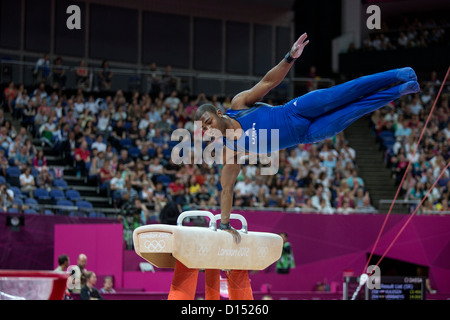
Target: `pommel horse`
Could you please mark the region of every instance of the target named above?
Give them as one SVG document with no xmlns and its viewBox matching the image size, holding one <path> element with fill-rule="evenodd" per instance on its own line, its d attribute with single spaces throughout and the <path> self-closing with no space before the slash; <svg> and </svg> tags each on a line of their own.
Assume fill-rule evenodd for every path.
<svg viewBox="0 0 450 320">
<path fill-rule="evenodd" d="M 281 256 L 283 244 L 282 238 L 276 234 L 260 232 L 249 232 L 246 219 L 242 215 L 231 214 L 229 219 L 237 219 L 241 221 L 242 227 L 239 231 L 242 240 L 237 244 L 229 232 L 217 229 L 217 220 L 220 220 L 220 214 L 214 216 L 210 211 L 196 210 L 182 212 L 177 220 L 177 226 L 160 224 L 141 226 L 134 230 L 133 237 L 135 252 L 154 266 L 161 268 L 175 268 L 168 300 L 193 300 L 195 296 L 199 268 L 205 270 L 205 300 L 220 300 L 220 270 L 226 270 L 229 300 L 254 300 L 247 270 L 263 270 L 278 260 Z M 203 216 L 209 218 L 209 227 L 193 227 L 183 226 L 183 220 L 188 217 L 196 217 Z"/>
</svg>

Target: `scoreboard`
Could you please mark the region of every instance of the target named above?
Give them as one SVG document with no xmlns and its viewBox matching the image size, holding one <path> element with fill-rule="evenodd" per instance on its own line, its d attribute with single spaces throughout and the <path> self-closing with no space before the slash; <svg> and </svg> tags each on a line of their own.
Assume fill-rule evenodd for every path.
<svg viewBox="0 0 450 320">
<path fill-rule="evenodd" d="M 426 278 L 414 276 L 410 277 L 406 276 L 381 276 L 379 289 L 369 289 L 366 284 L 359 292 L 355 300 L 425 300 L 426 288 Z M 350 300 L 357 288 L 359 283 L 359 277 L 345 277 L 344 280 L 343 300 Z"/>
</svg>

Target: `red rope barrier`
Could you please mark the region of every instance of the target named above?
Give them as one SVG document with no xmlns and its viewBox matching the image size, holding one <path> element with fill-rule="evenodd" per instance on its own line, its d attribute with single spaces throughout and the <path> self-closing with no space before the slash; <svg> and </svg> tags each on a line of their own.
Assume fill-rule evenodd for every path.
<svg viewBox="0 0 450 320">
<path fill-rule="evenodd" d="M 437 94 L 430 112 L 423 128 L 415 149 L 413 155 L 412 155 L 396 193 L 388 212 L 385 218 L 380 231 L 375 242 L 369 257 L 362 273 L 365 274 L 371 259 L 375 250 L 377 246 L 382 233 L 383 232 L 391 212 L 394 204 L 397 198 L 403 184 L 405 178 L 408 173 L 411 163 L 414 158 L 426 128 L 436 105 L 446 81 L 450 71 L 450 67 L 449 67 L 439 90 L 438 94 Z M 413 212 L 397 236 L 388 248 L 389 251 L 393 244 L 414 215 L 416 213 Z M 378 266 L 382 259 L 383 259 L 387 252 L 386 251 L 376 265 Z M 432 186 L 429 192 L 433 189 L 434 185 Z M 421 206 L 419 205 L 416 210 Z M 439 180 L 438 179 L 435 183 Z"/>
</svg>

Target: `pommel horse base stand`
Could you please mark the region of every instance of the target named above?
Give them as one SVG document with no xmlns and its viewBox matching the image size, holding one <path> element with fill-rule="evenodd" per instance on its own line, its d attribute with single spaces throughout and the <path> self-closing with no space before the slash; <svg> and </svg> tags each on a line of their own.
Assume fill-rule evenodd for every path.
<svg viewBox="0 0 450 320">
<path fill-rule="evenodd" d="M 253 296 L 249 278 L 248 270 L 263 270 L 278 260 L 281 256 L 283 244 L 282 238 L 277 234 L 258 232 L 248 232 L 247 221 L 243 216 L 236 214 L 231 214 L 229 219 L 237 219 L 241 221 L 243 227 L 238 231 L 242 238 L 239 244 L 234 243 L 233 236 L 229 232 L 217 229 L 217 220 L 220 220 L 220 215 L 213 215 L 210 211 L 193 210 L 184 212 L 178 217 L 177 226 L 160 224 L 142 226 L 135 229 L 133 235 L 134 247 L 137 254 L 158 268 L 175 268 L 168 300 L 193 300 L 195 296 L 199 269 L 205 269 L 205 300 L 220 300 L 220 270 L 227 270 L 227 279 L 229 300 L 253 300 Z M 185 217 L 204 216 L 209 218 L 209 227 L 188 227 L 182 225 Z"/>
</svg>

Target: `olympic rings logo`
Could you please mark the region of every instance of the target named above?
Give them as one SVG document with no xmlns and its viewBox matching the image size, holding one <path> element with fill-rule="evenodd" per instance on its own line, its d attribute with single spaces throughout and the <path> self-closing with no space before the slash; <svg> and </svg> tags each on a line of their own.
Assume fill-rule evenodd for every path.
<svg viewBox="0 0 450 320">
<path fill-rule="evenodd" d="M 144 243 L 144 247 L 149 251 L 153 251 L 160 252 L 164 249 L 166 244 L 164 240 L 155 240 L 149 241 L 151 240 L 146 240 Z"/>
<path fill-rule="evenodd" d="M 262 258 L 266 257 L 266 256 L 268 252 L 268 248 L 266 247 L 258 247 L 257 249 L 257 253 L 258 257 Z"/>
</svg>

